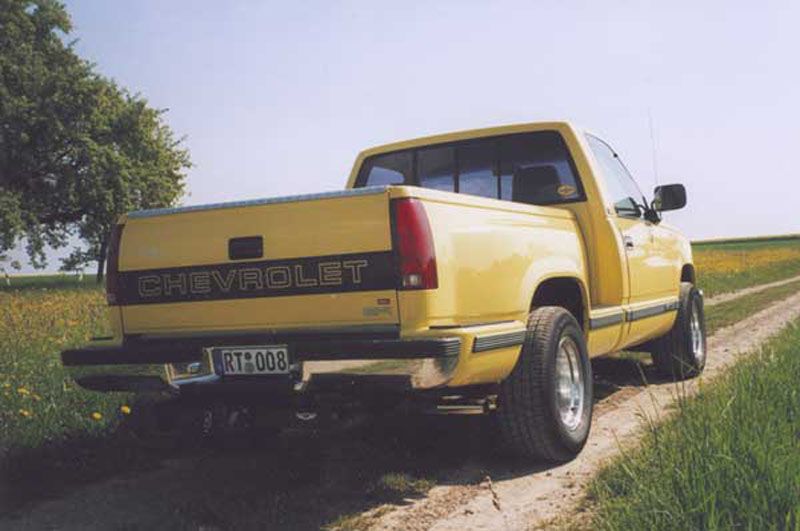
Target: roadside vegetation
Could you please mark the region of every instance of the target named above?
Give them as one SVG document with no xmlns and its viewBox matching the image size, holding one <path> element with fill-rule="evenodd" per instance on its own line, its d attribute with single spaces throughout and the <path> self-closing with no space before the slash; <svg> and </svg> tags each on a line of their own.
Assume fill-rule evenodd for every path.
<svg viewBox="0 0 800 531">
<path fill-rule="evenodd" d="M 788 236 L 771 238 L 727 240 L 714 242 L 699 242 L 693 244 L 693 252 L 699 285 L 704 289 L 706 296 L 710 296 L 800 275 L 800 236 Z"/>
<path fill-rule="evenodd" d="M 96 431 L 106 424 L 103 419 L 114 418 L 120 397 L 111 398 L 100 394 L 83 392 L 66 379 L 57 353 L 66 346 L 83 343 L 92 336 L 106 334 L 105 307 L 100 293 L 95 290 L 58 290 L 38 289 L 18 292 L 0 293 L 0 385 L 2 392 L 3 407 L 0 411 L 0 422 L 3 426 L 0 436 L 0 448 L 6 448 L 12 445 L 33 446 L 41 444 L 57 433 L 77 430 Z M 92 418 L 95 413 L 100 415 L 101 419 Z"/>
<path fill-rule="evenodd" d="M 87 289 L 97 291 L 103 287 L 98 285 L 96 279 L 96 275 L 92 274 L 87 275 L 65 274 L 53 274 L 51 275 L 16 275 L 5 278 L 0 277 L 0 292 L 15 292 L 23 290 L 64 289 Z"/>
<path fill-rule="evenodd" d="M 92 479 L 100 473 L 100 462 L 105 461 L 114 468 L 130 467 L 131 461 L 119 454 L 119 448 L 109 449 L 104 457 L 101 450 L 121 418 L 125 416 L 128 397 L 121 395 L 107 395 L 85 392 L 68 379 L 57 354 L 64 348 L 86 342 L 90 337 L 107 334 L 105 315 L 106 309 L 101 291 L 92 288 L 84 289 L 76 281 L 73 287 L 66 288 L 55 278 L 34 277 L 38 288 L 16 286 L 13 290 L 0 290 L 0 511 L 9 503 L 29 497 L 34 493 L 44 495 L 63 477 Z M 54 470 L 58 472 L 42 476 L 35 473 L 42 470 Z"/>
<path fill-rule="evenodd" d="M 772 287 L 762 291 L 750 294 L 744 297 L 711 307 L 706 309 L 706 322 L 709 334 L 719 329 L 733 324 L 765 308 L 775 301 L 780 300 L 800 291 L 800 280 L 777 286 Z"/>
<path fill-rule="evenodd" d="M 681 396 L 677 402 L 678 414 L 663 424 L 651 418 L 643 444 L 634 450 L 630 450 L 603 471 L 593 483 L 589 492 L 597 510 L 592 528 L 616 530 L 648 529 L 797 529 L 800 525 L 800 392 L 797 385 L 800 375 L 800 327 L 795 325 L 767 344 L 758 354 L 739 363 L 712 386 L 702 388 L 698 395 L 690 399 Z"/>
</svg>

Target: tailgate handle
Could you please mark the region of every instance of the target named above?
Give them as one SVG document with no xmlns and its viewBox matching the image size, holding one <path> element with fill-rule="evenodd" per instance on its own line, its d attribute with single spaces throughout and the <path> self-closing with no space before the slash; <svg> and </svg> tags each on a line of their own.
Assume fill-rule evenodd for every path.
<svg viewBox="0 0 800 531">
<path fill-rule="evenodd" d="M 234 260 L 261 258 L 263 255 L 263 240 L 262 236 L 252 236 L 248 237 L 231 238 L 228 242 L 228 253 L 229 259 Z"/>
</svg>

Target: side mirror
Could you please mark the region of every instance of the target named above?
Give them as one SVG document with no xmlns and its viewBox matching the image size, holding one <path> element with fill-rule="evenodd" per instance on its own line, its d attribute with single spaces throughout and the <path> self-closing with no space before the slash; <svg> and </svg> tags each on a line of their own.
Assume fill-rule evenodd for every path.
<svg viewBox="0 0 800 531">
<path fill-rule="evenodd" d="M 652 204 L 653 209 L 660 212 L 680 209 L 684 207 L 687 201 L 685 187 L 681 184 L 668 184 L 670 185 L 657 186 L 654 191 L 654 198 Z"/>
</svg>

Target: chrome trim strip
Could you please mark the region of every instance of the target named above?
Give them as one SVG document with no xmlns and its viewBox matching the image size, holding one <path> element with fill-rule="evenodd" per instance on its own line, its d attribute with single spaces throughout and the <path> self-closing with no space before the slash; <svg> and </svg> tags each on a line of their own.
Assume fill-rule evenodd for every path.
<svg viewBox="0 0 800 531">
<path fill-rule="evenodd" d="M 519 331 L 508 332 L 497 334 L 476 336 L 473 345 L 473 352 L 480 352 L 514 346 L 523 344 L 527 333 L 524 329 Z"/>
<path fill-rule="evenodd" d="M 620 310 L 619 312 L 609 315 L 601 317 L 594 318 L 590 318 L 589 326 L 590 330 L 602 328 L 619 324 L 625 321 L 625 317 L 624 312 Z"/>
<path fill-rule="evenodd" d="M 590 330 L 616 325 L 625 322 L 630 322 L 655 316 L 672 311 L 677 310 L 679 305 L 678 299 L 667 303 L 661 303 L 651 306 L 634 310 L 623 310 L 606 316 L 594 318 L 590 318 L 589 325 Z"/>
<path fill-rule="evenodd" d="M 126 215 L 130 219 L 145 218 L 184 213 L 222 209 L 246 207 L 317 200 L 333 198 L 371 195 L 383 193 L 387 190 L 388 186 L 374 186 L 340 191 L 295 195 L 279 197 L 217 203 L 179 207 L 163 208 L 133 211 Z"/>
<path fill-rule="evenodd" d="M 501 321 L 493 321 L 481 323 L 469 324 L 464 325 L 460 324 L 448 325 L 434 325 L 429 327 L 429 329 L 434 330 L 462 329 L 488 326 L 513 323 L 513 320 L 503 320 Z"/>
<path fill-rule="evenodd" d="M 634 321 L 655 316 L 672 311 L 678 310 L 678 301 L 676 300 L 671 302 L 658 304 L 653 306 L 635 310 L 626 310 L 626 321 Z"/>
</svg>

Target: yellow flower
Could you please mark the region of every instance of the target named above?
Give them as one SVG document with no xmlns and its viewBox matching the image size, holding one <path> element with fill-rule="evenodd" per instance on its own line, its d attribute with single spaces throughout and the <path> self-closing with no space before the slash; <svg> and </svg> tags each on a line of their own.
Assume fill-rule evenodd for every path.
<svg viewBox="0 0 800 531">
<path fill-rule="evenodd" d="M 31 392 L 27 389 L 23 387 L 19 387 L 17 390 L 18 393 L 22 395 L 29 395 L 30 393 Z"/>
<path fill-rule="evenodd" d="M 94 412 L 91 414 L 91 418 L 96 421 L 98 421 L 102 419 L 102 414 L 98 412 Z"/>
<path fill-rule="evenodd" d="M 125 415 L 129 415 L 131 412 L 131 408 L 127 405 L 122 405 L 120 408 L 121 413 L 122 413 Z"/>
<path fill-rule="evenodd" d="M 7 389 L 11 387 L 11 384 L 7 382 L 5 383 L 3 383 L 2 387 L 5 389 Z"/>
<path fill-rule="evenodd" d="M 43 398 L 41 396 L 35 393 L 32 393 L 32 397 L 35 401 L 39 401 Z"/>
<path fill-rule="evenodd" d="M 28 418 L 32 416 L 32 413 L 28 410 L 23 409 L 19 409 L 19 414 L 23 417 Z"/>
</svg>

